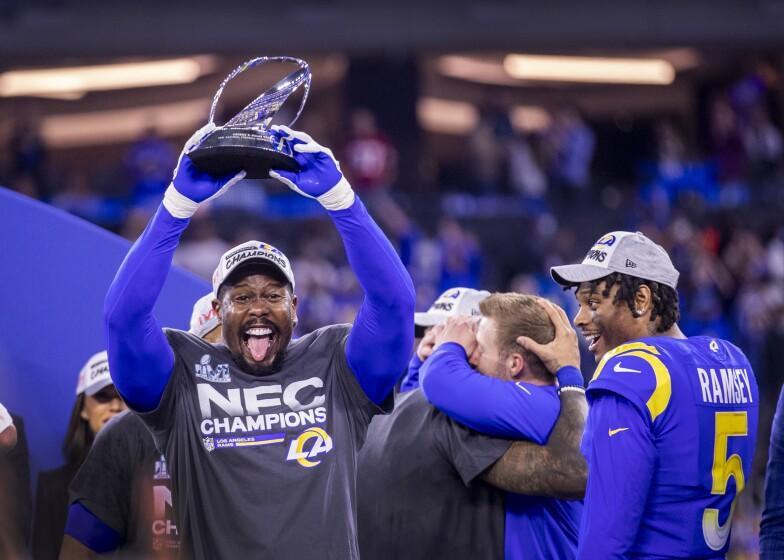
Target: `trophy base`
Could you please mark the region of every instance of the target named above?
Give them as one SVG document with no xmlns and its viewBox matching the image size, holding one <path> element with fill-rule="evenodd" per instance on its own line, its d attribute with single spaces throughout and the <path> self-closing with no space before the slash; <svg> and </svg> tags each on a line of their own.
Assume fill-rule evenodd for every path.
<svg viewBox="0 0 784 560">
<path fill-rule="evenodd" d="M 253 128 L 218 128 L 204 138 L 197 148 L 188 154 L 195 165 L 201 170 L 214 175 L 225 175 L 245 170 L 247 179 L 268 179 L 270 169 L 280 169 L 297 172 L 299 166 L 292 154 L 291 148 L 287 142 L 280 143 L 276 138 L 265 131 Z"/>
</svg>

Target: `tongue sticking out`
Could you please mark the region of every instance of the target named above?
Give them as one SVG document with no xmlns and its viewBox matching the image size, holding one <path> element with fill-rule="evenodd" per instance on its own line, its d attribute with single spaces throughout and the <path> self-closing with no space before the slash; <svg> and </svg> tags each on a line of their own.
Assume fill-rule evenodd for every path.
<svg viewBox="0 0 784 560">
<path fill-rule="evenodd" d="M 258 362 L 263 361 L 266 356 L 270 346 L 271 341 L 271 337 L 259 337 L 251 336 L 248 340 L 247 344 L 254 360 Z"/>
</svg>

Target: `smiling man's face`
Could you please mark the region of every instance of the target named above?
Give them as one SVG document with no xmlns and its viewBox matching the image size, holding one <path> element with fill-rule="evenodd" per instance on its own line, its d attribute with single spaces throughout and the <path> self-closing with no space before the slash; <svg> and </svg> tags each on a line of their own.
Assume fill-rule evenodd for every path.
<svg viewBox="0 0 784 560">
<path fill-rule="evenodd" d="M 291 339 L 296 320 L 296 311 L 297 299 L 289 290 L 286 283 L 274 276 L 260 273 L 246 275 L 225 288 L 216 306 L 221 319 L 224 342 L 233 355 L 236 362 L 247 372 L 254 375 L 265 375 L 276 370 Z"/>
<path fill-rule="evenodd" d="M 606 352 L 618 346 L 641 336 L 639 325 L 625 301 L 614 303 L 615 297 L 619 289 L 619 284 L 614 284 L 608 295 L 604 297 L 605 282 L 600 282 L 593 290 L 590 282 L 585 282 L 580 285 L 575 295 L 579 305 L 579 310 L 573 321 L 575 328 L 581 331 L 589 345 L 589 349 L 594 355 L 597 362 L 603 357 Z"/>
</svg>

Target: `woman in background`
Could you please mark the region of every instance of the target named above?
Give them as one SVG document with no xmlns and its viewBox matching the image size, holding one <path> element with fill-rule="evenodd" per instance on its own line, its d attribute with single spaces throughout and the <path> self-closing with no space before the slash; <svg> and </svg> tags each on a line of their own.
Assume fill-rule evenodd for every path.
<svg viewBox="0 0 784 560">
<path fill-rule="evenodd" d="M 77 397 L 73 407 L 63 447 L 66 463 L 59 468 L 39 473 L 33 525 L 32 550 L 34 560 L 54 560 L 58 558 L 65 528 L 69 502 L 68 495 L 68 486 L 90 450 L 95 436 L 111 418 L 126 408 L 115 388 L 110 377 L 106 351 L 91 356 L 80 372 L 76 393 Z"/>
</svg>

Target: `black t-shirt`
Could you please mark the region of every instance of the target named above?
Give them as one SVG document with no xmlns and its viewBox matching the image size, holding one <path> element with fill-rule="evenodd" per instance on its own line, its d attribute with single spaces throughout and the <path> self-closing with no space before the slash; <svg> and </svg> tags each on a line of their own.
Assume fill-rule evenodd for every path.
<svg viewBox="0 0 784 560">
<path fill-rule="evenodd" d="M 78 465 L 66 464 L 59 468 L 39 473 L 37 485 L 34 518 L 33 522 L 32 553 L 34 560 L 56 560 L 59 556 L 64 533 L 68 509 L 68 486 L 78 469 Z"/>
<path fill-rule="evenodd" d="M 103 522 L 119 534 L 122 543 L 117 552 L 117 558 L 150 558 L 159 555 L 169 558 L 179 547 L 179 537 L 173 515 L 170 479 L 165 461 L 156 447 L 152 436 L 141 420 L 133 414 L 125 412 L 115 417 L 99 432 L 87 458 L 70 485 L 70 502 L 80 502 Z"/>
<path fill-rule="evenodd" d="M 226 346 L 213 345 L 183 331 L 167 330 L 168 339 L 176 357 L 173 372 L 157 409 L 141 415 L 167 459 L 172 481 L 174 502 L 183 555 L 190 558 L 358 559 L 355 498 L 357 452 L 363 443 L 370 420 L 381 409 L 367 397 L 346 362 L 345 343 L 351 326 L 337 325 L 320 329 L 289 343 L 280 371 L 260 378 L 239 370 Z"/>
<path fill-rule="evenodd" d="M 359 541 L 362 558 L 369 560 L 503 559 L 505 513 L 502 493 L 476 478 L 506 452 L 511 442 L 482 435 L 459 425 L 429 405 L 419 389 L 397 395 L 393 414 L 372 420 L 366 442 L 360 453 L 357 480 Z"/>
<path fill-rule="evenodd" d="M 23 420 L 19 417 L 11 414 L 12 419 L 17 431 L 17 444 L 12 450 L 6 453 L 0 453 L 0 548 L 4 548 L 10 554 L 16 554 L 20 557 L 24 556 L 24 549 L 29 539 L 32 513 L 30 478 L 29 455 Z"/>
</svg>

